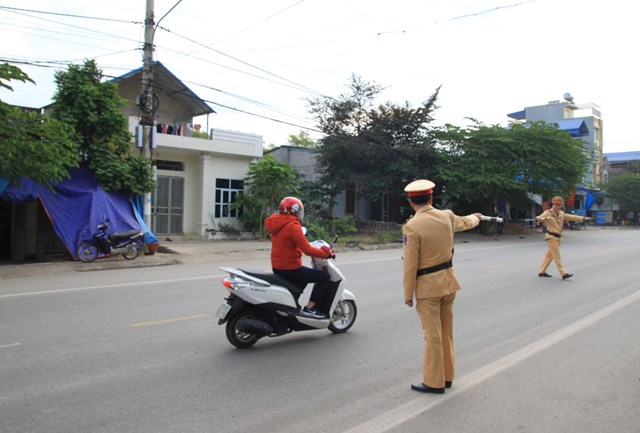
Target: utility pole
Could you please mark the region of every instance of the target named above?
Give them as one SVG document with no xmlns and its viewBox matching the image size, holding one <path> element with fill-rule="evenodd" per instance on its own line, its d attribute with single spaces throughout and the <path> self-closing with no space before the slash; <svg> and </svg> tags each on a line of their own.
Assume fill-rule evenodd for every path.
<svg viewBox="0 0 640 433">
<path fill-rule="evenodd" d="M 153 54 L 154 22 L 154 0 L 146 0 L 145 29 L 145 40 L 143 50 L 142 91 L 139 101 L 139 105 L 141 112 L 141 124 L 143 128 L 142 152 L 142 156 L 148 159 L 152 158 L 153 137 L 152 130 L 154 126 L 154 100 L 153 77 Z M 151 192 L 144 193 L 144 218 L 147 225 L 151 230 L 151 203 L 152 199 Z"/>
</svg>

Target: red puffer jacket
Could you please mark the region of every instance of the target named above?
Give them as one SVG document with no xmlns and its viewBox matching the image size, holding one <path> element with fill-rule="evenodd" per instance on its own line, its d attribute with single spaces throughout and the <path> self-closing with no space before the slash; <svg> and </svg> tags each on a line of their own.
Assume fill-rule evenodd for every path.
<svg viewBox="0 0 640 433">
<path fill-rule="evenodd" d="M 265 220 L 265 226 L 271 237 L 272 246 L 271 255 L 271 260 L 272 268 L 283 270 L 292 270 L 302 268 L 302 253 L 312 257 L 325 258 L 328 256 L 327 252 L 321 249 L 313 247 L 308 241 L 303 233 L 301 224 L 297 216 L 285 214 L 273 214 Z"/>
</svg>

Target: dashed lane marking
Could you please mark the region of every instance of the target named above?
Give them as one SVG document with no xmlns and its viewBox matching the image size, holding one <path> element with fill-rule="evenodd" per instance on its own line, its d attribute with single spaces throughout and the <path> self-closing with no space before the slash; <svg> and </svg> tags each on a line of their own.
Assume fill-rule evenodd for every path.
<svg viewBox="0 0 640 433">
<path fill-rule="evenodd" d="M 156 325 L 175 322 L 200 318 L 209 317 L 205 314 L 199 314 L 197 315 L 188 316 L 184 317 L 167 319 L 163 320 L 144 322 L 143 323 L 131 324 L 128 326 L 133 327 L 140 327 Z"/>
</svg>

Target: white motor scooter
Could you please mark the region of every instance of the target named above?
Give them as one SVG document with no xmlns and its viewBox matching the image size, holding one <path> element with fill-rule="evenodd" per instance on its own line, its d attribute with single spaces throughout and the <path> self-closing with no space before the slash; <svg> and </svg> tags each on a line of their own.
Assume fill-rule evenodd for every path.
<svg viewBox="0 0 640 433">
<path fill-rule="evenodd" d="M 222 281 L 229 293 L 215 314 L 219 318 L 218 325 L 226 324 L 226 336 L 230 343 L 239 348 L 251 347 L 261 338 L 266 336 L 273 337 L 287 334 L 293 331 L 315 330 L 328 328 L 332 333 L 344 333 L 355 323 L 357 309 L 354 295 L 345 288 L 345 278 L 332 259 L 324 259 L 312 258 L 312 267 L 328 270 L 330 277 L 330 283 L 323 299 L 315 305 L 317 311 L 327 314 L 326 318 L 317 319 L 302 315 L 298 300 L 302 292 L 301 288 L 289 281 L 270 272 L 246 270 L 228 267 L 219 268 L 230 275 Z M 317 240 L 311 243 L 314 247 L 331 246 L 323 240 Z"/>
</svg>

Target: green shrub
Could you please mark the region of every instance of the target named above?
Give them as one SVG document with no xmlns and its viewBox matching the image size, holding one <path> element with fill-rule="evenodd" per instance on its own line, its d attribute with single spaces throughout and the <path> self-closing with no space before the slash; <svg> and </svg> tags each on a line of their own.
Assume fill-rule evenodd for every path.
<svg viewBox="0 0 640 433">
<path fill-rule="evenodd" d="M 322 239 L 328 242 L 331 242 L 331 235 L 326 223 L 322 223 L 327 220 L 306 221 L 302 224 L 307 228 L 307 238 L 311 241 L 319 239 Z"/>
<path fill-rule="evenodd" d="M 331 221 L 335 232 L 337 234 L 340 236 L 344 236 L 356 234 L 358 230 L 357 225 L 357 219 L 352 217 L 344 217 L 340 218 L 336 218 Z"/>
<path fill-rule="evenodd" d="M 236 228 L 232 225 L 223 223 L 224 222 L 219 222 L 218 225 L 218 230 L 228 236 L 240 236 L 241 232 Z"/>
</svg>

